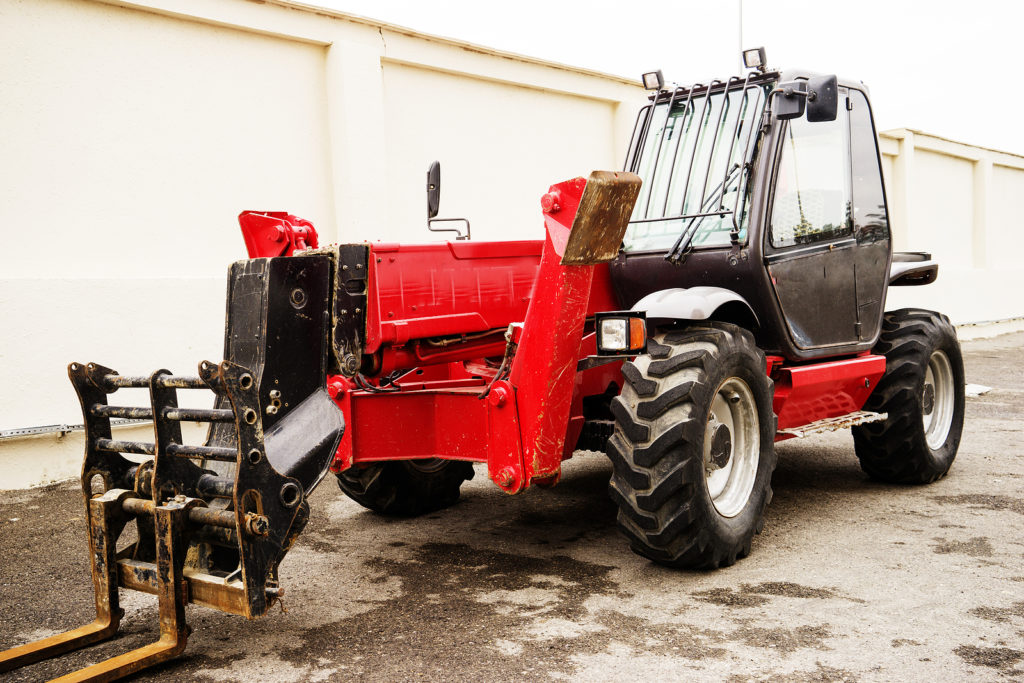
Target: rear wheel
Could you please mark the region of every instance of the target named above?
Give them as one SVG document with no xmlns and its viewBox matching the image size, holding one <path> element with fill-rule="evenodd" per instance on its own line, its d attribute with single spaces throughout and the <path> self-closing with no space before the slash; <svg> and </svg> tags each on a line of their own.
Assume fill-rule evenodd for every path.
<svg viewBox="0 0 1024 683">
<path fill-rule="evenodd" d="M 474 477 L 473 465 L 467 462 L 445 460 L 437 458 L 376 463 L 363 467 L 356 466 L 337 474 L 339 486 L 345 494 L 368 509 L 382 514 L 396 516 L 415 516 L 451 506 L 459 500 L 461 483 Z"/>
<path fill-rule="evenodd" d="M 752 537 L 763 525 L 763 512 L 771 497 L 770 478 L 775 466 L 774 438 L 776 424 L 771 405 L 773 386 L 765 371 L 765 358 L 748 331 L 732 325 L 711 323 L 655 336 L 649 345 L 649 353 L 623 365 L 624 389 L 611 405 L 616 425 L 607 450 L 614 467 L 609 493 L 619 506 L 618 525 L 637 553 L 668 566 L 702 568 L 728 566 L 749 553 Z"/>
<path fill-rule="evenodd" d="M 885 421 L 853 427 L 855 448 L 863 470 L 873 478 L 894 483 L 923 484 L 933 482 L 947 473 L 955 459 L 962 431 L 964 412 L 964 373 L 961 353 L 954 329 L 946 316 L 930 311 L 905 309 L 885 314 L 882 334 L 873 352 L 886 356 L 886 372 L 865 405 L 864 409 L 889 414 Z"/>
</svg>

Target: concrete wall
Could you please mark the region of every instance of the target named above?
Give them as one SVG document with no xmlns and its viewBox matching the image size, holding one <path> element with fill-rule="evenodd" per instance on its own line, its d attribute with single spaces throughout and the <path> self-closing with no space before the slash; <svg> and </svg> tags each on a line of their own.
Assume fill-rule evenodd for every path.
<svg viewBox="0 0 1024 683">
<path fill-rule="evenodd" d="M 925 287 L 900 287 L 890 289 L 887 304 L 889 310 L 911 305 L 946 312 L 957 325 L 1024 318 L 1024 305 L 1016 294 L 1024 288 L 1024 266 L 1017 254 L 1022 222 L 1018 201 L 1024 194 L 1024 157 L 955 142 L 906 128 L 882 133 L 880 141 L 895 250 L 908 251 L 929 251 L 940 264 L 938 281 Z"/>
<path fill-rule="evenodd" d="M 287 3 L 234 0 L 145 0 L 138 2 L 67 0 L 0 0 L 0 220 L 6 245 L 0 252 L 0 431 L 82 421 L 76 398 L 64 372 L 68 361 L 95 361 L 133 375 L 165 367 L 179 373 L 193 373 L 199 360 L 221 358 L 226 266 L 246 255 L 235 217 L 244 209 L 287 210 L 315 222 L 323 242 L 380 240 L 429 241 L 443 238 L 425 231 L 425 173 L 431 160 L 443 165 L 442 216 L 468 217 L 477 239 L 528 239 L 542 236 L 539 198 L 551 183 L 601 168 L 618 168 L 644 91 L 633 81 L 415 33 L 385 24 Z M 0 490 L 74 475 L 82 457 L 81 433 L 0 440 Z"/>
</svg>

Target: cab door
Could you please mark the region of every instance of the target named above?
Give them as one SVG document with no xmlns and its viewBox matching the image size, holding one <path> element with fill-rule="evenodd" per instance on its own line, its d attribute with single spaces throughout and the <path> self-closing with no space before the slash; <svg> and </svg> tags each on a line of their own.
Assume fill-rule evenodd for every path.
<svg viewBox="0 0 1024 683">
<path fill-rule="evenodd" d="M 850 87 L 847 103 L 850 121 L 854 229 L 857 243 L 855 265 L 858 329 L 861 340 L 873 343 L 879 335 L 887 290 L 891 256 L 889 222 L 876 135 L 868 99 L 862 91 Z"/>
<path fill-rule="evenodd" d="M 768 271 L 793 344 L 801 350 L 855 344 L 859 341 L 856 264 L 857 240 L 854 231 L 851 172 L 849 113 L 843 104 L 848 96 L 847 88 L 840 88 L 838 112 L 835 121 L 810 123 L 803 117 L 779 123 L 784 126 L 780 133 L 764 250 Z"/>
</svg>

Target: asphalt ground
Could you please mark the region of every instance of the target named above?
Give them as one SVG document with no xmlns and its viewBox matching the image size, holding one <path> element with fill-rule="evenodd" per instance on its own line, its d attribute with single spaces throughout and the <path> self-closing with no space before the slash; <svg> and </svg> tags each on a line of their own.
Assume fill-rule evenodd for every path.
<svg viewBox="0 0 1024 683">
<path fill-rule="evenodd" d="M 1024 333 L 964 343 L 968 382 L 992 386 L 991 393 L 968 399 L 965 434 L 950 476 L 926 487 L 905 487 L 873 483 L 859 469 L 848 432 L 787 441 L 778 446 L 780 457 L 764 532 L 756 538 L 751 556 L 730 568 L 706 573 L 665 569 L 632 553 L 615 530 L 615 509 L 605 491 L 611 468 L 602 454 L 580 454 L 568 462 L 561 485 L 510 498 L 488 482 L 482 469 L 463 488 L 463 501 L 451 509 L 412 520 L 385 519 L 363 510 L 327 481 L 311 496 L 312 522 L 280 568 L 287 612 L 277 609 L 253 622 L 198 607 L 188 608 L 193 633 L 184 657 L 135 677 L 140 681 L 502 681 L 521 680 L 1024 681 L 1024 425 L 1024 368 L 1019 361 Z M 0 649 L 92 621 L 92 601 L 81 500 L 75 486 L 64 484 L 33 490 L 0 492 Z M 156 634 L 155 598 L 122 591 L 126 616 L 118 639 L 7 675 L 9 681 L 40 681 L 142 645 Z"/>
</svg>

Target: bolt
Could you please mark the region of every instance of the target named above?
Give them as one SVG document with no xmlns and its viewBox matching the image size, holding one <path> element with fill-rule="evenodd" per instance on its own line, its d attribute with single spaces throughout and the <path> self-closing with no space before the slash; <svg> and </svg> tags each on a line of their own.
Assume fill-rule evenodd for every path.
<svg viewBox="0 0 1024 683">
<path fill-rule="evenodd" d="M 561 209 L 560 202 L 560 194 L 556 191 L 552 192 L 549 192 L 543 195 L 541 199 L 541 203 L 542 211 L 546 213 L 556 213 Z"/>
<path fill-rule="evenodd" d="M 265 536 L 269 531 L 269 522 L 268 517 L 251 512 L 245 515 L 245 521 L 246 529 L 250 534 L 258 536 Z"/>
<path fill-rule="evenodd" d="M 506 467 L 497 472 L 494 478 L 495 483 L 501 487 L 506 488 L 510 487 L 513 483 L 515 479 L 515 472 L 512 467 Z"/>
<path fill-rule="evenodd" d="M 334 399 L 345 394 L 346 390 L 344 382 L 339 381 L 333 381 L 328 384 L 327 389 L 329 396 Z"/>
<path fill-rule="evenodd" d="M 869 378 L 865 378 L 864 382 L 864 386 L 867 388 L 869 388 L 871 386 Z"/>
<path fill-rule="evenodd" d="M 489 402 L 494 406 L 498 408 L 502 407 L 507 402 L 508 396 L 508 390 L 503 386 L 498 386 L 493 388 L 488 397 Z"/>
<path fill-rule="evenodd" d="M 355 374 L 359 369 L 362 361 L 355 355 L 351 353 L 346 353 L 342 359 L 342 367 L 345 373 L 350 376 Z"/>
<path fill-rule="evenodd" d="M 281 397 L 281 393 L 278 389 L 274 389 L 269 392 L 269 397 L 272 399 L 277 399 Z"/>
<path fill-rule="evenodd" d="M 342 265 L 342 269 L 343 271 L 347 271 L 349 269 L 348 265 Z"/>
</svg>

